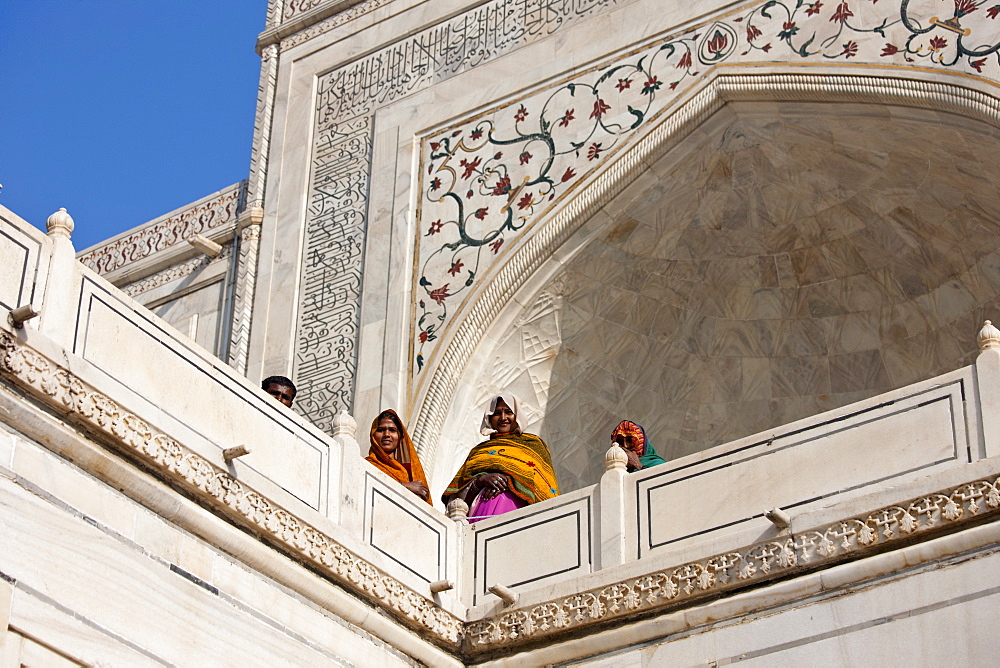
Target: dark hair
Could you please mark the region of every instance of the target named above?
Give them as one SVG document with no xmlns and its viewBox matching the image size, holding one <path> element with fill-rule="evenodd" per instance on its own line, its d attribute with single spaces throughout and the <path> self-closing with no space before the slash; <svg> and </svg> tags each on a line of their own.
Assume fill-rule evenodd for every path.
<svg viewBox="0 0 1000 668">
<path fill-rule="evenodd" d="M 289 387 L 292 390 L 291 395 L 293 400 L 297 392 L 295 385 L 290 379 L 282 376 L 269 376 L 263 380 L 261 386 L 263 390 L 267 391 L 270 385 L 274 384 L 276 385 Z"/>
<path fill-rule="evenodd" d="M 392 419 L 401 434 L 403 430 L 403 426 L 400 419 L 394 411 L 388 410 L 384 410 L 377 416 L 376 421 L 376 426 L 382 419 L 387 418 Z"/>
</svg>

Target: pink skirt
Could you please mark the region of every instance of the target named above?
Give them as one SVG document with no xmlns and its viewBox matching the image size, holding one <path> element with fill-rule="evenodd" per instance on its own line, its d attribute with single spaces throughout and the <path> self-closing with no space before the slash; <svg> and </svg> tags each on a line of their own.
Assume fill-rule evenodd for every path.
<svg viewBox="0 0 1000 668">
<path fill-rule="evenodd" d="M 509 491 L 505 491 L 493 498 L 488 500 L 482 500 L 482 492 L 475 498 L 469 512 L 469 521 L 473 522 L 493 516 L 502 514 L 528 505 L 526 501 L 515 495 Z"/>
</svg>

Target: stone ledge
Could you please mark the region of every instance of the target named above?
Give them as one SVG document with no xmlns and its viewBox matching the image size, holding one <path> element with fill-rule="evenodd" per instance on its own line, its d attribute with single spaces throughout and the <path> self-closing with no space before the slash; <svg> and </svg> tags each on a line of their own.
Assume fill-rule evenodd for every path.
<svg viewBox="0 0 1000 668">
<path fill-rule="evenodd" d="M 550 641 L 588 626 L 606 626 L 612 622 L 626 623 L 651 613 L 682 607 L 733 592 L 908 545 L 947 530 L 993 518 L 1000 514 L 1000 477 L 990 477 L 938 491 L 809 530 L 789 534 L 703 559 L 512 611 L 467 624 L 465 638 L 467 655 L 530 644 L 540 640 Z M 824 581 L 824 588 L 835 588 L 856 581 L 850 575 L 843 581 Z"/>
<path fill-rule="evenodd" d="M 346 587 L 370 603 L 386 611 L 407 625 L 429 634 L 436 642 L 455 649 L 460 641 L 463 628 L 461 620 L 348 550 L 342 545 L 187 448 L 84 382 L 68 370 L 39 353 L 6 331 L 0 331 L 0 374 L 74 423 L 105 438 L 130 457 L 136 458 L 158 475 L 200 501 L 208 504 L 229 520 L 252 531 L 328 578 Z"/>
<path fill-rule="evenodd" d="M 558 642 L 572 636 L 631 624 L 654 615 L 684 609 L 768 583 L 797 592 L 796 577 L 880 554 L 896 563 L 896 550 L 920 549 L 942 533 L 970 528 L 1000 516 L 1000 476 L 984 477 L 809 529 L 787 534 L 674 567 L 670 567 L 469 622 L 451 614 L 350 551 L 343 546 L 155 428 L 5 330 L 0 330 L 0 375 L 72 423 L 95 434 L 193 498 L 208 505 L 233 524 L 247 528 L 319 574 L 423 634 L 454 656 L 466 659 L 517 652 L 541 642 Z M 837 589 L 857 582 L 867 574 L 851 567 L 838 576 L 822 574 L 823 589 Z M 948 551 L 930 549 L 918 562 L 936 558 Z M 968 541 L 957 541 L 964 550 Z"/>
</svg>

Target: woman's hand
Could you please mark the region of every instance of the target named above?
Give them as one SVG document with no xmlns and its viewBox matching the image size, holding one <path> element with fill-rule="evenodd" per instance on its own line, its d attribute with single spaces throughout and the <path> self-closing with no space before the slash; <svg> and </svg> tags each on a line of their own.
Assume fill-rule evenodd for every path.
<svg viewBox="0 0 1000 668">
<path fill-rule="evenodd" d="M 478 476 L 474 482 L 475 488 L 482 491 L 482 496 L 483 500 L 489 500 L 497 496 L 507 490 L 508 484 L 507 476 L 499 473 L 490 473 Z"/>
<path fill-rule="evenodd" d="M 429 499 L 429 490 L 423 482 L 417 481 L 403 483 L 404 487 L 425 500 Z"/>
<path fill-rule="evenodd" d="M 627 467 L 638 471 L 643 468 L 643 466 L 638 455 L 634 451 L 627 448 L 620 444 L 617 444 L 625 451 L 627 459 Z"/>
</svg>

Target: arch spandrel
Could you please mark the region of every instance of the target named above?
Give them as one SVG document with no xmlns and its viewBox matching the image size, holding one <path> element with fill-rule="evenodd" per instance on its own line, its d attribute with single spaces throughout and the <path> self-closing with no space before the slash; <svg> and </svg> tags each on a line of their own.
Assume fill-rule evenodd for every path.
<svg viewBox="0 0 1000 668">
<path fill-rule="evenodd" d="M 766 23 L 776 30 L 768 50 L 757 44 L 758 34 L 720 30 L 719 20 L 746 27 L 764 6 L 759 4 L 701 24 L 687 33 L 653 45 L 663 55 L 667 41 L 675 45 L 669 57 L 684 59 L 679 44 L 686 39 L 696 73 L 683 71 L 680 86 L 660 86 L 648 93 L 665 97 L 659 110 L 651 104 L 635 134 L 617 138 L 593 157 L 589 149 L 596 136 L 586 138 L 569 166 L 552 161 L 553 185 L 564 185 L 565 194 L 550 193 L 549 202 L 517 230 L 505 230 L 500 250 L 486 256 L 462 287 L 465 294 L 434 292 L 455 276 L 456 258 L 450 258 L 439 269 L 439 281 L 426 268 L 427 248 L 433 221 L 446 222 L 426 199 L 441 161 L 454 160 L 452 177 L 457 184 L 466 167 L 475 163 L 475 147 L 471 142 L 460 151 L 430 144 L 460 130 L 472 132 L 486 120 L 482 136 L 499 127 L 516 128 L 522 106 L 530 113 L 533 108 L 522 98 L 424 139 L 426 155 L 422 158 L 414 301 L 430 307 L 445 305 L 448 312 L 431 333 L 421 330 L 422 312 L 414 316 L 412 394 L 419 415 L 414 432 L 424 452 L 433 459 L 440 434 L 453 433 L 452 416 L 466 408 L 453 404 L 458 383 L 478 384 L 462 373 L 498 311 L 535 273 L 582 221 L 589 220 L 598 211 L 615 219 L 622 205 L 621 191 L 643 191 L 647 182 L 664 176 L 645 167 L 655 162 L 661 172 L 670 173 L 669 159 L 661 163 L 661 156 L 709 127 L 701 125 L 729 101 L 768 101 L 774 109 L 785 101 L 806 100 L 820 103 L 854 101 L 881 104 L 894 119 L 910 106 L 956 111 L 993 122 L 997 108 L 992 81 L 982 75 L 984 66 L 956 41 L 949 42 L 956 57 L 943 58 L 942 51 L 919 46 L 910 27 L 897 20 L 892 30 L 863 34 L 852 19 L 840 22 L 824 17 L 829 26 L 816 24 L 818 34 L 854 34 L 858 43 L 835 54 L 827 48 L 811 51 L 794 46 L 799 32 L 782 36 L 784 24 Z M 608 63 L 556 85 L 565 88 L 591 76 L 590 97 L 602 98 L 597 81 L 614 82 L 608 75 L 625 60 Z M 825 179 L 810 186 L 824 194 L 851 185 L 842 165 L 830 164 Z M 714 56 L 702 48 L 713 29 L 731 37 L 713 42 L 732 46 Z M 768 192 L 753 193 L 753 197 L 791 202 L 776 184 Z M 973 34 L 988 36 L 990 18 L 978 17 Z M 463 191 L 471 215 L 477 199 L 488 194 L 477 190 L 471 195 Z M 884 39 L 909 45 L 885 56 Z M 510 179 L 522 186 L 506 209 L 513 209 L 528 183 L 522 178 Z M 487 178 L 479 185 L 502 191 L 503 182 L 496 171 L 496 184 Z M 811 14 L 796 24 L 800 30 L 819 19 Z M 624 57 L 639 62 L 643 57 L 639 50 Z M 454 184 L 436 185 L 446 191 L 456 191 Z M 463 401 L 471 401 L 471 389 L 464 388 Z M 875 17 L 867 10 L 862 18 L 867 22 Z M 494 223 L 486 212 L 484 224 Z M 550 100 L 553 88 L 543 92 Z M 571 179 L 560 178 L 573 170 Z M 927 31 L 920 39 L 932 39 Z"/>
<path fill-rule="evenodd" d="M 593 230 L 558 249 L 559 259 L 541 263 L 484 336 L 460 383 L 468 387 L 466 416 L 453 411 L 437 464 L 451 471 L 474 439 L 481 404 L 496 387 L 511 387 L 528 407 L 527 427 L 548 441 L 566 490 L 597 482 L 610 429 L 626 417 L 644 425 L 658 451 L 670 460 L 928 378 L 972 361 L 965 335 L 1000 305 L 1000 189 L 990 169 L 992 151 L 1000 149 L 1000 130 L 988 123 L 946 112 L 884 104 L 731 102 L 723 106 L 678 145 L 645 166 L 644 189 L 624 190 L 581 228 Z"/>
</svg>

